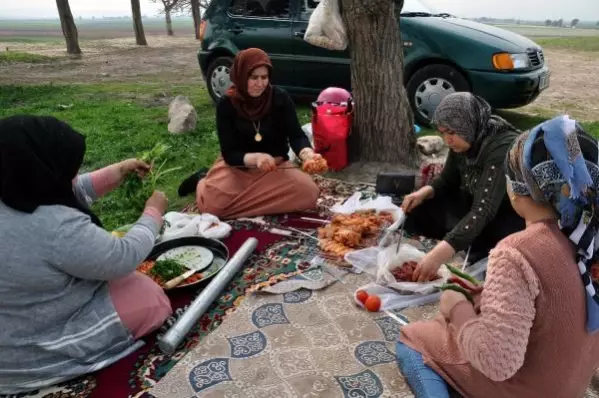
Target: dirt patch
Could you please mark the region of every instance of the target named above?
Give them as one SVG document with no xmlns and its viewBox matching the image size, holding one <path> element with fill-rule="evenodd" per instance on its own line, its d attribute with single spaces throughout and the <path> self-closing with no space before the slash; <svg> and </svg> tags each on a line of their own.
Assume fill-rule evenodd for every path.
<svg viewBox="0 0 599 398">
<path fill-rule="evenodd" d="M 548 116 L 548 113 L 566 113 L 579 120 L 592 121 L 599 121 L 599 86 L 595 81 L 596 75 L 599 70 L 599 54 L 576 52 L 561 50 L 546 50 L 546 56 L 551 72 L 551 83 L 549 88 L 539 96 L 535 102 L 523 108 L 518 109 L 518 112 L 523 112 Z"/>
<path fill-rule="evenodd" d="M 189 37 L 148 36 L 148 47 L 136 46 L 132 38 L 125 38 L 104 40 L 82 41 L 83 58 L 77 60 L 67 59 L 62 61 L 45 64 L 25 64 L 6 66 L 0 66 L 0 84 L 80 83 L 85 82 L 127 82 L 146 83 L 167 82 L 173 84 L 183 83 L 192 84 L 201 84 L 202 79 L 197 60 L 197 53 L 199 42 Z M 558 113 L 567 113 L 581 120 L 599 120 L 599 85 L 594 83 L 595 74 L 599 69 L 599 55 L 595 53 L 585 53 L 562 50 L 546 49 L 546 58 L 552 73 L 551 86 L 532 104 L 517 111 L 548 116 Z M 50 56 L 65 56 L 64 45 L 53 43 L 3 43 L 0 37 L 0 47 Z"/>
<path fill-rule="evenodd" d="M 148 46 L 136 46 L 133 38 L 126 38 L 106 40 L 84 41 L 80 45 L 84 54 L 81 59 L 68 59 L 58 62 L 42 64 L 22 64 L 17 67 L 0 66 L 0 84 L 84 83 L 97 82 L 122 82 L 153 83 L 160 82 L 197 84 L 203 81 L 197 59 L 198 42 L 191 38 L 174 38 L 163 36 L 148 36 Z M 50 43 L 3 43 L 0 38 L 0 48 L 51 56 L 65 56 L 64 46 Z"/>
</svg>

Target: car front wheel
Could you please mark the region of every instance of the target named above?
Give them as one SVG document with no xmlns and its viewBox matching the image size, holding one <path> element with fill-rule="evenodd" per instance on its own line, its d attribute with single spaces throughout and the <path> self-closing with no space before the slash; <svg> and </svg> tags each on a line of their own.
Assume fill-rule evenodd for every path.
<svg viewBox="0 0 599 398">
<path fill-rule="evenodd" d="M 207 79 L 206 84 L 210 95 L 213 101 L 216 102 L 224 95 L 226 91 L 232 84 L 229 75 L 231 67 L 233 63 L 233 58 L 224 56 L 226 57 L 217 57 L 210 65 L 206 74 Z"/>
<path fill-rule="evenodd" d="M 412 75 L 406 87 L 408 97 L 413 110 L 415 119 L 419 124 L 429 126 L 432 118 L 437 106 L 445 96 L 455 92 L 466 91 L 470 91 L 471 89 L 469 84 L 465 77 L 455 68 L 451 66 L 442 64 L 431 64 L 420 69 Z"/>
</svg>

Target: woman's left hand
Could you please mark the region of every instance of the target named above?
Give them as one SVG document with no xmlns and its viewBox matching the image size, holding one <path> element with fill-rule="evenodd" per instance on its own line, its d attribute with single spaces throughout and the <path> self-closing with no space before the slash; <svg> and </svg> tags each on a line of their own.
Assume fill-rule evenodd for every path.
<svg viewBox="0 0 599 398">
<path fill-rule="evenodd" d="M 121 175 L 121 180 L 131 173 L 136 172 L 140 177 L 144 177 L 150 170 L 151 166 L 144 162 L 140 160 L 132 158 L 134 159 L 128 159 L 123 161 L 119 163 L 119 171 Z"/>
<path fill-rule="evenodd" d="M 447 319 L 449 319 L 450 314 L 453 308 L 459 303 L 463 301 L 467 301 L 467 298 L 461 293 L 457 292 L 453 290 L 445 290 L 442 294 L 440 301 L 440 311 L 443 316 Z"/>
</svg>

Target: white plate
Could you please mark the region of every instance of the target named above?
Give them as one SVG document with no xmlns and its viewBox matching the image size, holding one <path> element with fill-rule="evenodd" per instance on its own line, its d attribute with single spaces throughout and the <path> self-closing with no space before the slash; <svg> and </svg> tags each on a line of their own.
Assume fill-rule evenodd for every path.
<svg viewBox="0 0 599 398">
<path fill-rule="evenodd" d="M 214 258 L 214 254 L 207 248 L 199 246 L 182 246 L 167 251 L 158 257 L 156 261 L 165 260 L 174 260 L 185 266 L 186 268 L 200 271 L 208 267 L 212 262 Z"/>
</svg>

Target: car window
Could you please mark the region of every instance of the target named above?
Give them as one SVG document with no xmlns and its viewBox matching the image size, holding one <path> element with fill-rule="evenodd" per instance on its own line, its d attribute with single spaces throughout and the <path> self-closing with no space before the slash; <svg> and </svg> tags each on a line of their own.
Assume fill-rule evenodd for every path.
<svg viewBox="0 0 599 398">
<path fill-rule="evenodd" d="M 309 21 L 311 15 L 320 1 L 321 0 L 300 0 L 301 7 L 300 10 L 300 20 L 305 21 Z"/>
<path fill-rule="evenodd" d="M 290 19 L 290 0 L 233 0 L 229 7 L 229 11 L 232 15 L 254 17 L 277 18 L 286 19 Z"/>
</svg>

